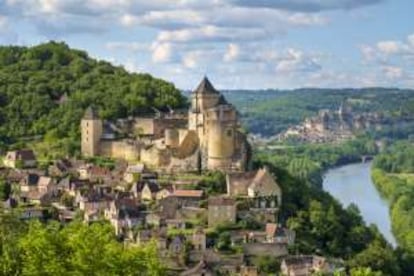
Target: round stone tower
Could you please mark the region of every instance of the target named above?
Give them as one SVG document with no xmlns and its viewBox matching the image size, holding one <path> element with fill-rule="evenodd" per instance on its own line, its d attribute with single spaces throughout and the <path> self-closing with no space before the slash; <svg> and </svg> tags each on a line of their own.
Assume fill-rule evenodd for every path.
<svg viewBox="0 0 414 276">
<path fill-rule="evenodd" d="M 235 153 L 235 133 L 237 130 L 237 113 L 233 106 L 226 104 L 228 105 L 220 105 L 215 108 L 208 110 L 206 115 L 207 119 L 208 151 L 207 168 L 211 170 L 231 170 L 232 160 Z"/>
<path fill-rule="evenodd" d="M 81 152 L 83 156 L 87 157 L 91 157 L 95 156 L 99 154 L 100 141 L 101 139 L 103 126 L 102 125 L 102 121 L 99 117 L 96 111 L 90 106 L 86 111 L 84 116 L 81 121 Z"/>
</svg>

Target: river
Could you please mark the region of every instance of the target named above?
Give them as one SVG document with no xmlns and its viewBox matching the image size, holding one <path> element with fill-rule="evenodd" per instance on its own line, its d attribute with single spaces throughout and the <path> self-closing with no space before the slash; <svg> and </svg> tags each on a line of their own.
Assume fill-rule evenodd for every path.
<svg viewBox="0 0 414 276">
<path fill-rule="evenodd" d="M 344 207 L 348 206 L 351 202 L 357 205 L 363 218 L 367 224 L 375 224 L 387 240 L 394 246 L 396 246 L 396 242 L 391 230 L 391 221 L 389 213 L 389 205 L 387 201 L 382 198 L 373 183 L 370 174 L 371 163 L 367 162 L 343 166 L 329 170 L 324 177 L 323 186 L 324 190 L 328 192 L 334 197 L 342 203 Z"/>
</svg>

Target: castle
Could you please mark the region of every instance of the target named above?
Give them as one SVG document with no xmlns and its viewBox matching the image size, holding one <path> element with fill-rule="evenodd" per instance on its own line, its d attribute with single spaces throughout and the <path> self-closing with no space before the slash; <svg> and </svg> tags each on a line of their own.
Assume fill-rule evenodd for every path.
<svg viewBox="0 0 414 276">
<path fill-rule="evenodd" d="M 112 123 L 101 120 L 95 110 L 89 107 L 81 121 L 81 152 L 84 157 L 104 156 L 114 158 L 124 159 L 130 161 L 138 161 L 154 169 L 170 172 L 210 170 L 233 171 L 245 171 L 248 161 L 249 144 L 244 133 L 240 131 L 240 124 L 237 111 L 234 106 L 227 102 L 223 95 L 215 89 L 206 76 L 191 94 L 191 105 L 187 115 L 183 115 L 171 113 L 166 115 L 162 114 L 151 118 L 141 117 L 122 119 Z"/>
</svg>

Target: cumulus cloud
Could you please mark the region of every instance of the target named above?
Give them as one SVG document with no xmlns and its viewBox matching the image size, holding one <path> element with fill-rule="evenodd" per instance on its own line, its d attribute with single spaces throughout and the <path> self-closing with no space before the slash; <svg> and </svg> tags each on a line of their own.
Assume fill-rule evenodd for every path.
<svg viewBox="0 0 414 276">
<path fill-rule="evenodd" d="M 373 45 L 364 45 L 360 47 L 362 55 L 366 60 L 373 61 L 373 60 L 385 62 L 389 62 L 390 60 L 402 58 L 405 59 L 414 59 L 414 34 L 410 34 L 412 35 L 407 36 L 406 40 L 396 41 L 398 40 L 392 40 L 380 41 Z"/>
<path fill-rule="evenodd" d="M 197 28 L 193 28 L 183 29 L 171 31 L 163 31 L 159 33 L 157 40 L 161 42 L 204 42 L 208 41 L 217 42 L 221 42 L 239 40 L 249 40 L 262 39 L 268 36 L 265 30 L 258 28 L 235 28 L 219 27 L 211 25 L 201 27 Z"/>
<path fill-rule="evenodd" d="M 109 50 L 113 51 L 118 50 L 125 50 L 133 52 L 142 51 L 147 51 L 151 49 L 150 44 L 146 43 L 138 42 L 131 42 L 113 41 L 115 42 L 110 42 L 106 43 L 105 47 Z"/>
<path fill-rule="evenodd" d="M 171 61 L 172 57 L 172 53 L 173 53 L 172 49 L 172 45 L 169 43 L 154 43 L 151 48 L 152 52 L 152 58 L 153 62 L 158 63 L 163 63 Z"/>
<path fill-rule="evenodd" d="M 293 11 L 312 12 L 318 12 L 328 10 L 336 10 L 341 9 L 346 10 L 359 8 L 365 6 L 376 4 L 381 2 L 384 0 L 233 0 L 233 3 L 237 5 L 252 7 L 264 7 L 276 9 L 281 9 Z"/>
<path fill-rule="evenodd" d="M 231 43 L 228 46 L 226 53 L 224 55 L 223 60 L 227 62 L 229 62 L 233 61 L 237 59 L 240 53 L 240 48 L 237 44 Z"/>
</svg>

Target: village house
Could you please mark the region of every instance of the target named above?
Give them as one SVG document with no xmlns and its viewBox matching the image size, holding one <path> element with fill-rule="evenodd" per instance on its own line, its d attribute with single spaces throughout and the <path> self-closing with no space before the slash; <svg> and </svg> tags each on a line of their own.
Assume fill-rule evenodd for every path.
<svg viewBox="0 0 414 276">
<path fill-rule="evenodd" d="M 36 174 L 33 174 L 29 173 L 22 178 L 19 184 L 20 190 L 20 192 L 24 192 L 37 191 L 37 186 L 40 176 Z"/>
<path fill-rule="evenodd" d="M 291 276 L 303 276 L 312 275 L 315 273 L 324 273 L 324 275 L 328 273 L 333 273 L 327 260 L 323 257 L 311 255 L 304 256 L 300 255 L 301 256 L 291 256 L 282 260 L 281 269 L 282 275 Z"/>
<path fill-rule="evenodd" d="M 202 228 L 198 228 L 193 232 L 191 242 L 194 250 L 201 251 L 205 251 L 206 249 L 206 235 L 203 229 Z"/>
<path fill-rule="evenodd" d="M 95 190 L 91 190 L 82 195 L 80 192 L 77 195 L 76 202 L 78 202 L 78 204 L 79 210 L 84 211 L 89 214 L 90 214 L 94 213 L 103 214 L 104 210 L 108 208 L 113 199 L 113 197 L 112 196 L 101 193 Z"/>
<path fill-rule="evenodd" d="M 203 198 L 204 194 L 202 190 L 174 190 L 170 197 L 173 197 L 177 199 L 181 206 L 191 206 L 198 207 L 200 202 Z"/>
<path fill-rule="evenodd" d="M 249 212 L 264 221 L 269 222 L 277 222 L 277 216 L 276 216 L 282 201 L 282 192 L 280 187 L 275 180 L 275 176 L 270 173 L 266 167 L 256 171 L 241 173 L 234 173 L 226 175 L 227 191 L 227 195 L 233 197 L 244 197 L 248 200 L 250 208 Z"/>
<path fill-rule="evenodd" d="M 112 183 L 114 179 L 114 177 L 111 172 L 110 169 L 90 164 L 85 164 L 87 165 L 83 165 L 78 168 L 79 179 L 84 180 L 88 180 L 92 182 L 107 183 Z"/>
<path fill-rule="evenodd" d="M 282 227 L 274 223 L 267 223 L 266 226 L 266 242 L 271 243 L 282 243 L 290 245 L 293 245 L 295 240 L 295 231 L 289 229 L 284 227 Z"/>
<path fill-rule="evenodd" d="M 157 194 L 160 190 L 159 184 L 154 181 L 139 181 L 133 185 L 131 189 L 131 191 L 134 197 L 137 198 L 141 199 L 143 201 L 151 201 L 156 199 L 157 198 Z"/>
<path fill-rule="evenodd" d="M 25 203 L 45 205 L 49 204 L 51 201 L 51 199 L 57 195 L 57 191 L 56 186 L 54 181 L 51 177 L 41 176 L 34 174 L 29 174 L 20 181 L 19 185 L 20 191 L 19 195 L 20 201 Z"/>
<path fill-rule="evenodd" d="M 209 227 L 214 227 L 221 224 L 227 224 L 227 223 L 231 224 L 236 222 L 236 215 L 237 209 L 235 200 L 230 198 L 224 197 L 210 197 L 208 200 L 208 223 Z"/>
<path fill-rule="evenodd" d="M 105 218 L 110 221 L 111 225 L 114 227 L 116 235 L 119 235 L 125 233 L 129 230 L 138 225 L 143 225 L 145 222 L 145 217 L 138 202 L 136 200 L 127 198 L 122 198 L 120 199 L 116 199 L 111 202 L 108 208 L 105 209 L 104 214 Z"/>
<path fill-rule="evenodd" d="M 37 162 L 33 151 L 31 150 L 25 149 L 27 150 L 21 150 L 11 151 L 7 152 L 7 153 L 3 161 L 5 167 L 14 168 L 31 168 L 36 167 Z"/>
<path fill-rule="evenodd" d="M 156 241 L 157 243 L 157 248 L 160 250 L 165 250 L 167 247 L 167 229 L 163 228 L 159 228 L 157 229 L 149 229 L 139 230 L 135 236 L 134 235 L 132 231 L 129 231 L 128 238 L 129 240 L 134 241 L 136 245 L 140 246 L 152 241 Z"/>
</svg>

